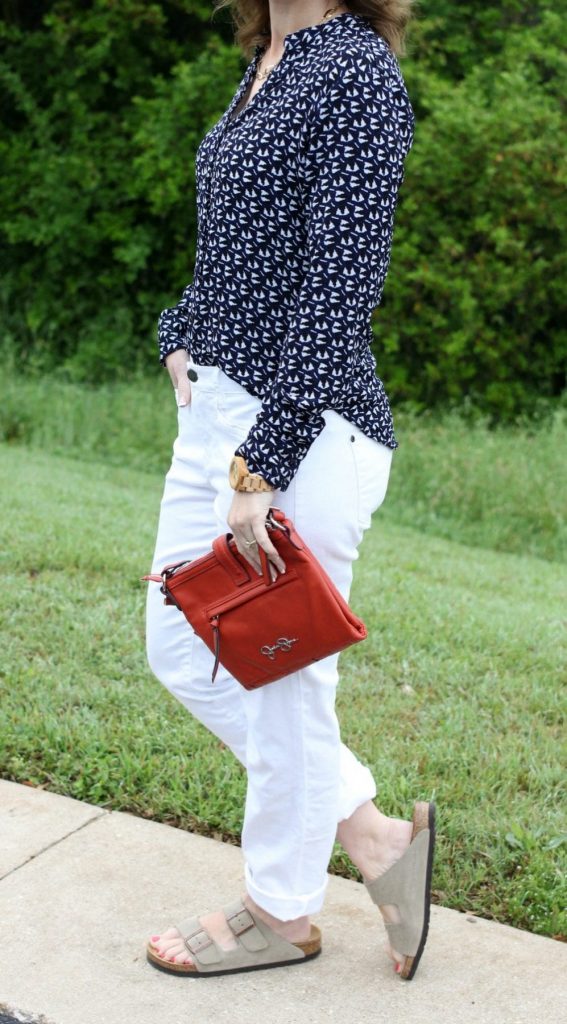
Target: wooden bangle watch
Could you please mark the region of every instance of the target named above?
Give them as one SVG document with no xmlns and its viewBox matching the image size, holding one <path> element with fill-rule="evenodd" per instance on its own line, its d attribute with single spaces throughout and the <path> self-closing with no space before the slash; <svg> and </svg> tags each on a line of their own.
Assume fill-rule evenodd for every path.
<svg viewBox="0 0 567 1024">
<path fill-rule="evenodd" d="M 237 491 L 253 492 L 266 491 L 271 491 L 274 489 L 261 475 L 250 473 L 244 458 L 240 456 L 234 456 L 231 462 L 229 470 L 229 479 L 231 487 Z"/>
</svg>

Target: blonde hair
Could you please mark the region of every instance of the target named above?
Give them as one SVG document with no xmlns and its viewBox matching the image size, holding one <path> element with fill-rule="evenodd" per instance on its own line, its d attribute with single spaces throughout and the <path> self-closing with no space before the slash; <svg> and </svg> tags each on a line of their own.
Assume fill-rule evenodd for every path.
<svg viewBox="0 0 567 1024">
<path fill-rule="evenodd" d="M 405 38 L 407 26 L 410 21 L 415 0 L 349 0 L 348 8 L 351 13 L 361 15 L 367 18 L 372 28 L 385 39 L 395 55 L 399 57 L 406 55 Z M 256 45 L 263 45 L 270 33 L 270 16 L 268 0 L 213 0 L 214 13 L 225 8 L 230 8 L 235 34 L 235 42 L 242 50 L 247 58 L 251 57 Z"/>
</svg>

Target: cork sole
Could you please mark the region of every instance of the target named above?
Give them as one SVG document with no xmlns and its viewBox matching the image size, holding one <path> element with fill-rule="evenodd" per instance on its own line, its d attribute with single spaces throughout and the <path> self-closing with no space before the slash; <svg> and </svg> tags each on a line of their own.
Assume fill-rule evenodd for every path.
<svg viewBox="0 0 567 1024">
<path fill-rule="evenodd" d="M 167 973 L 195 977 L 206 977 L 242 973 L 271 968 L 302 964 L 317 957 L 322 952 L 321 931 L 317 926 L 311 924 L 311 933 L 309 939 L 302 942 L 292 943 L 305 954 L 302 959 L 294 959 L 270 963 L 254 964 L 248 966 L 230 969 L 220 969 L 212 971 L 201 971 L 193 965 L 171 963 L 171 962 L 160 957 L 152 943 L 148 943 L 146 950 L 147 960 L 155 967 Z M 251 958 L 255 954 L 251 953 Z"/>
<path fill-rule="evenodd" d="M 430 917 L 431 883 L 435 838 L 435 804 L 427 802 L 415 802 L 413 818 L 412 841 L 419 832 L 424 829 L 430 829 L 430 839 L 427 864 L 425 888 L 425 909 L 423 927 L 418 948 L 415 955 L 405 957 L 400 974 L 401 980 L 411 980 L 415 974 L 427 940 Z"/>
</svg>

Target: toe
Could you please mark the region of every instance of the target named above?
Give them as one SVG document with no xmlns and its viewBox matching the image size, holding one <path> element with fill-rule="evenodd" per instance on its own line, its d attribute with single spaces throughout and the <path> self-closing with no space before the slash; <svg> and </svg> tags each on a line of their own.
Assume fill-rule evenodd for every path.
<svg viewBox="0 0 567 1024">
<path fill-rule="evenodd" d="M 405 955 L 400 953 L 396 950 L 388 943 L 386 943 L 386 951 L 388 956 L 392 962 L 394 970 L 398 971 L 398 967 L 401 970 L 405 961 Z"/>
<path fill-rule="evenodd" d="M 394 967 L 395 973 L 400 973 L 404 965 L 406 959 L 404 955 L 400 954 L 396 951 L 392 949 L 392 956 Z"/>
<path fill-rule="evenodd" d="M 192 961 L 187 952 L 186 946 L 180 933 L 177 929 L 172 927 L 158 937 L 158 942 L 154 943 L 158 957 L 171 963 L 186 964 L 191 965 Z M 154 938 L 152 936 L 152 943 Z"/>
<path fill-rule="evenodd" d="M 178 953 L 174 958 L 174 963 L 191 964 L 192 962 L 186 951 Z"/>
</svg>

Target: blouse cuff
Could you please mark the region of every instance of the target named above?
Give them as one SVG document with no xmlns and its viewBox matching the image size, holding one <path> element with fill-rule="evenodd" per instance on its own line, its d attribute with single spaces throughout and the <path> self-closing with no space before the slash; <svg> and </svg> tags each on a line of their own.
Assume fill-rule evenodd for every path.
<svg viewBox="0 0 567 1024">
<path fill-rule="evenodd" d="M 168 355 L 179 349 L 184 349 L 188 351 L 188 331 L 190 310 L 193 299 L 193 284 L 191 283 L 185 289 L 181 299 L 177 305 L 163 310 L 159 316 L 158 329 L 159 361 L 163 366 Z"/>
<path fill-rule="evenodd" d="M 304 420 L 299 427 L 297 422 L 290 424 L 291 432 L 282 429 L 276 430 L 272 418 L 264 420 L 261 414 L 243 442 L 234 453 L 245 458 L 249 472 L 261 475 L 274 489 L 287 490 L 301 463 L 312 444 L 325 426 L 325 420 L 321 415 L 317 415 L 308 420 Z"/>
</svg>

